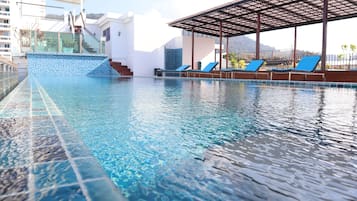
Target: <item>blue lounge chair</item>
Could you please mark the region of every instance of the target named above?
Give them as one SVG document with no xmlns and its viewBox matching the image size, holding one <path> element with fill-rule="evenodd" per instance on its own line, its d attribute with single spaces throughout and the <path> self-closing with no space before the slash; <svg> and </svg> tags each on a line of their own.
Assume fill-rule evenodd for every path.
<svg viewBox="0 0 357 201">
<path fill-rule="evenodd" d="M 254 73 L 255 75 L 255 77 L 256 79 L 258 74 L 263 74 L 267 75 L 267 78 L 269 78 L 269 73 L 265 72 L 258 72 L 260 68 L 261 68 L 264 63 L 264 60 L 258 59 L 260 60 L 251 60 L 249 64 L 247 65 L 245 69 L 231 69 L 223 70 L 223 72 L 231 72 L 230 77 L 233 78 L 235 73 Z"/>
<path fill-rule="evenodd" d="M 296 67 L 297 68 L 281 69 L 272 69 L 271 78 L 272 80 L 273 78 L 273 74 L 276 73 L 283 73 L 287 72 L 289 76 L 288 79 L 291 80 L 291 75 L 294 74 L 303 74 L 306 81 L 307 75 L 318 75 L 322 76 L 323 80 L 325 80 L 325 74 L 323 73 L 314 73 L 315 70 L 317 66 L 320 61 L 320 56 L 318 55 L 314 55 L 312 56 L 305 56 L 301 59 Z"/>
<path fill-rule="evenodd" d="M 208 63 L 206 67 L 201 70 L 191 70 L 188 72 L 195 72 L 208 73 L 212 71 L 218 64 L 218 62 L 210 62 L 209 65 Z"/>
<path fill-rule="evenodd" d="M 185 72 L 189 73 L 186 75 L 190 76 L 190 73 L 194 73 L 191 76 L 194 74 L 198 75 L 199 78 L 200 76 L 200 74 L 206 74 L 206 75 L 210 73 L 218 64 L 218 62 L 211 62 L 205 66 L 202 70 L 189 70 Z M 213 75 L 212 76 L 213 78 Z"/>
<path fill-rule="evenodd" d="M 179 67 L 174 71 L 182 72 L 180 71 L 184 71 L 190 67 L 190 65 L 183 65 Z"/>
<path fill-rule="evenodd" d="M 264 60 L 260 60 L 262 59 L 258 60 L 251 60 L 249 64 L 247 65 L 245 69 L 229 69 L 224 71 L 230 71 L 247 72 L 255 72 L 259 71 L 259 70 L 264 63 Z"/>
<path fill-rule="evenodd" d="M 301 59 L 296 67 L 297 68 L 281 69 L 272 69 L 273 72 L 290 72 L 294 71 L 299 72 L 313 72 L 316 68 L 320 60 L 320 56 L 316 55 L 312 56 L 305 56 Z"/>
<path fill-rule="evenodd" d="M 181 71 L 182 72 L 186 70 L 191 66 L 189 65 L 183 65 L 181 66 L 180 66 L 174 70 L 160 70 L 160 72 L 164 75 L 167 73 L 171 73 L 175 75 L 181 75 Z"/>
</svg>

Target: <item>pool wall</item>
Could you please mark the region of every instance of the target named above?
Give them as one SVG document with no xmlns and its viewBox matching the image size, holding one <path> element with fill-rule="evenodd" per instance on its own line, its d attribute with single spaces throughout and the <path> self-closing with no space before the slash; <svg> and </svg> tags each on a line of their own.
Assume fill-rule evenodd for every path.
<svg viewBox="0 0 357 201">
<path fill-rule="evenodd" d="M 111 77 L 117 77 L 121 75 L 113 69 L 110 65 L 109 60 L 106 56 L 100 55 L 59 54 L 35 53 L 27 53 L 28 65 L 28 72 L 30 76 L 86 76 Z"/>
</svg>

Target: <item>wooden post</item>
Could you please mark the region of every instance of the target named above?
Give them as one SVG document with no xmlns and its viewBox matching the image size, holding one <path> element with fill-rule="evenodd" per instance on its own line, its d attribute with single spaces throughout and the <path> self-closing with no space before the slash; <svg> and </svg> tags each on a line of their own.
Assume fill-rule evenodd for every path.
<svg viewBox="0 0 357 201">
<path fill-rule="evenodd" d="M 323 8 L 323 22 L 322 45 L 321 63 L 321 70 L 324 71 L 326 70 L 326 58 L 327 40 L 327 29 L 328 5 L 328 0 L 324 0 L 323 3 L 324 3 Z"/>
<path fill-rule="evenodd" d="M 228 68 L 229 58 L 229 47 L 228 49 L 229 41 L 229 37 L 227 37 L 226 40 L 226 68 Z"/>
<path fill-rule="evenodd" d="M 296 57 L 297 43 L 297 28 L 295 25 L 294 30 L 294 43 L 293 58 L 293 66 L 295 69 L 296 65 L 296 60 L 297 62 Z"/>
<path fill-rule="evenodd" d="M 220 37 L 219 35 L 220 39 L 220 47 L 219 62 L 219 70 L 221 70 L 222 66 L 222 41 L 223 43 L 222 39 L 223 41 L 222 36 L 223 38 L 222 33 L 222 21 L 220 21 L 220 35 L 219 33 Z"/>
<path fill-rule="evenodd" d="M 261 24 L 260 13 L 257 13 L 257 21 L 256 36 L 256 59 L 260 59 L 260 34 Z"/>
<path fill-rule="evenodd" d="M 192 37 L 191 44 L 192 42 L 191 46 L 192 48 L 191 51 L 192 51 L 191 54 L 191 63 L 192 69 L 196 69 L 194 67 L 194 29 L 193 27 L 191 33 L 192 33 Z"/>
</svg>

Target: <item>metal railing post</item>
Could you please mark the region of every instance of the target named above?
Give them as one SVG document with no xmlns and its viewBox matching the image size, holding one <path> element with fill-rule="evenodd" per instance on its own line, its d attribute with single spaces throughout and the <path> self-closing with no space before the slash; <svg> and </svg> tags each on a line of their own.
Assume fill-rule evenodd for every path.
<svg viewBox="0 0 357 201">
<path fill-rule="evenodd" d="M 80 53 L 83 53 L 83 48 L 82 50 L 83 46 L 83 38 L 82 34 L 78 35 L 80 36 Z"/>
<path fill-rule="evenodd" d="M 61 42 L 60 37 L 60 32 L 58 32 L 57 37 L 58 42 L 57 40 L 58 47 L 57 50 L 58 54 L 59 52 L 60 54 L 61 50 L 60 40 Z"/>
</svg>

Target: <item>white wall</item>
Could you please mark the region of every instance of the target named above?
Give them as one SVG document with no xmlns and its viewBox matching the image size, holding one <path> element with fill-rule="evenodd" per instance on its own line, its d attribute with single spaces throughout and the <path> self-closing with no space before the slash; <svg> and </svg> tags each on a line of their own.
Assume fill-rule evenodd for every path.
<svg viewBox="0 0 357 201">
<path fill-rule="evenodd" d="M 214 61 L 215 57 L 214 53 L 215 43 L 214 39 L 210 38 L 199 37 L 195 37 L 194 40 L 194 69 L 197 69 L 197 62 L 201 60 L 202 67 L 201 65 L 202 68 L 206 66 L 209 63 Z M 191 66 L 192 58 L 192 37 L 190 36 L 184 36 L 183 39 L 183 64 L 190 64 Z"/>
<path fill-rule="evenodd" d="M 134 71 L 134 75 L 139 76 L 153 76 L 154 72 L 154 68 L 164 68 L 164 53 L 165 45 L 169 42 L 178 37 L 181 36 L 181 30 L 174 28 L 168 26 L 168 21 L 156 15 L 146 16 L 139 15 L 135 15 L 133 21 L 134 25 L 134 29 L 133 52 L 129 56 L 132 63 L 132 70 Z"/>
<path fill-rule="evenodd" d="M 123 23 L 119 21 L 115 22 L 111 22 L 110 25 L 110 33 L 111 37 L 110 41 L 111 45 L 111 57 L 113 61 L 117 61 L 123 63 L 121 64 L 127 65 L 128 49 L 128 43 L 129 43 L 128 39 L 128 35 L 133 33 L 128 31 L 127 24 L 128 23 Z"/>
</svg>

